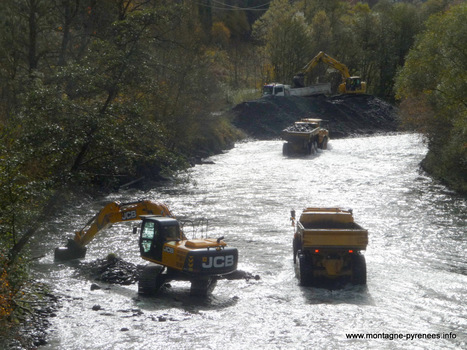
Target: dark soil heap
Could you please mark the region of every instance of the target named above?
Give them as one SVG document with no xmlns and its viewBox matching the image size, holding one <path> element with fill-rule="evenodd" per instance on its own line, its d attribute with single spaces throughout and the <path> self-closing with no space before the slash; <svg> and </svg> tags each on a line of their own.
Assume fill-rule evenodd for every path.
<svg viewBox="0 0 467 350">
<path fill-rule="evenodd" d="M 272 139 L 280 137 L 281 131 L 302 118 L 316 118 L 325 120 L 324 124 L 329 130 L 331 138 L 338 138 L 359 135 L 393 132 L 398 130 L 398 111 L 396 107 L 374 96 L 366 94 L 362 95 L 343 95 L 331 96 L 319 95 L 308 97 L 289 96 L 283 97 L 269 96 L 239 104 L 232 109 L 233 119 L 233 125 L 244 131 L 247 135 L 256 139 Z"/>
<path fill-rule="evenodd" d="M 129 285 L 137 282 L 141 268 L 137 265 L 127 262 L 120 258 L 110 253 L 106 258 L 100 259 L 90 262 L 80 262 L 79 269 L 83 273 L 98 281 L 114 284 Z"/>
</svg>

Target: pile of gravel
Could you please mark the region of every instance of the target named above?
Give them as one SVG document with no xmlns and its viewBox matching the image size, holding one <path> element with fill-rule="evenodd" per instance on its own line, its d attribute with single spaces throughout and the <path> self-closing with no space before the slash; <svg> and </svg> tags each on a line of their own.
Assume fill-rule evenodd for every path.
<svg viewBox="0 0 467 350">
<path fill-rule="evenodd" d="M 111 284 L 128 285 L 136 283 L 139 277 L 140 266 L 126 261 L 110 253 L 106 258 L 97 260 L 90 262 L 81 262 L 79 266 L 80 271 L 95 280 Z"/>
</svg>

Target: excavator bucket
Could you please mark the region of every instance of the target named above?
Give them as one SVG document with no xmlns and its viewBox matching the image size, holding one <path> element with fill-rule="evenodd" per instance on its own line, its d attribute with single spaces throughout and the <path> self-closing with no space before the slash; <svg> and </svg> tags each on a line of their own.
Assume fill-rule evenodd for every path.
<svg viewBox="0 0 467 350">
<path fill-rule="evenodd" d="M 55 249 L 54 256 L 54 260 L 57 261 L 64 261 L 82 258 L 84 258 L 86 253 L 86 247 L 81 246 L 72 239 L 69 239 L 65 247 L 59 247 Z"/>
</svg>

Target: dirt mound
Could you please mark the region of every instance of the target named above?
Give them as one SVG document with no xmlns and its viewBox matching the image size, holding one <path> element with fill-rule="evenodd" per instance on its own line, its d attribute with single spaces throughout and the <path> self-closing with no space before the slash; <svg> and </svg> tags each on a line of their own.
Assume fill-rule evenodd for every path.
<svg viewBox="0 0 467 350">
<path fill-rule="evenodd" d="M 302 118 L 319 118 L 325 120 L 330 133 L 331 138 L 337 138 L 358 135 L 398 131 L 398 111 L 396 107 L 380 99 L 370 95 L 341 95 L 328 97 L 323 95 L 308 97 L 299 97 L 295 96 L 279 97 L 269 96 L 239 104 L 232 109 L 233 119 L 233 124 L 250 136 L 257 139 L 271 139 L 278 138 L 282 130 Z"/>
<path fill-rule="evenodd" d="M 139 276 L 139 272 L 141 268 L 137 265 L 133 264 L 113 255 L 109 254 L 106 258 L 100 259 L 90 262 L 82 262 L 79 267 L 82 273 L 83 273 L 98 281 L 114 284 L 129 285 L 137 282 Z"/>
</svg>

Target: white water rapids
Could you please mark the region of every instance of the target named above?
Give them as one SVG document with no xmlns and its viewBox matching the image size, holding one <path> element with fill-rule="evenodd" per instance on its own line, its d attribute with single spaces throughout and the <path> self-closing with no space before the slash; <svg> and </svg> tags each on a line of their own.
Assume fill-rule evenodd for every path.
<svg viewBox="0 0 467 350">
<path fill-rule="evenodd" d="M 427 150 L 419 135 L 401 134 L 331 140 L 328 149 L 313 156 L 290 158 L 282 157 L 282 141 L 252 141 L 238 144 L 231 151 L 209 158 L 215 163 L 196 166 L 189 171 L 191 181 L 143 192 L 131 191 L 116 193 L 99 202 L 82 202 L 49 225 L 37 239 L 38 249 L 49 252 L 36 266 L 36 276 L 52 285 L 53 293 L 62 296 L 62 306 L 51 320 L 48 343 L 39 349 L 81 350 L 91 349 L 343 349 L 467 349 L 467 284 L 466 239 L 467 201 L 433 181 L 418 169 Z M 220 280 L 211 297 L 204 299 L 189 297 L 189 283 L 175 282 L 153 299 L 137 295 L 137 285 L 123 286 L 100 284 L 103 289 L 91 291 L 90 285 L 96 282 L 78 274 L 72 266 L 53 263 L 53 249 L 62 244 L 108 201 L 127 202 L 143 198 L 167 203 L 176 217 L 209 218 L 209 237 L 225 236 L 225 242 L 239 249 L 239 269 L 259 275 L 259 280 Z M 305 206 L 339 206 L 353 209 L 356 222 L 369 230 L 369 246 L 365 253 L 368 272 L 367 288 L 349 286 L 338 290 L 300 287 L 294 275 L 290 210 L 295 209 L 298 215 Z M 129 261 L 141 265 L 136 237 L 131 234 L 131 225 L 115 225 L 100 235 L 88 246 L 87 261 L 105 257 L 110 251 Z M 349 334 L 362 335 L 361 339 L 350 339 Z M 94 312 L 93 305 L 98 305 L 102 308 Z"/>
</svg>

